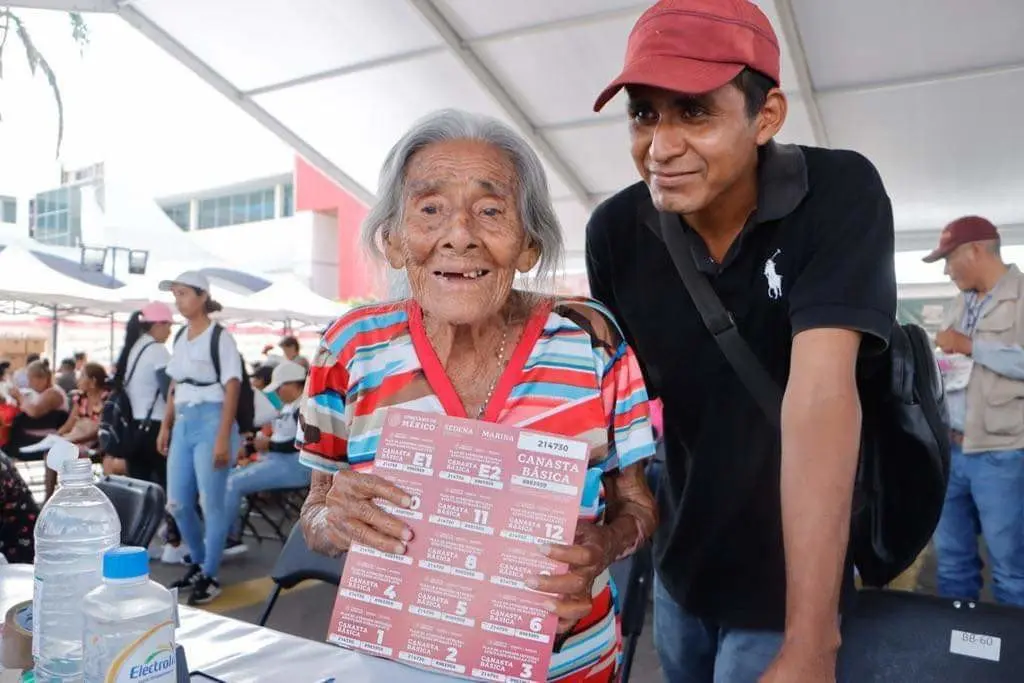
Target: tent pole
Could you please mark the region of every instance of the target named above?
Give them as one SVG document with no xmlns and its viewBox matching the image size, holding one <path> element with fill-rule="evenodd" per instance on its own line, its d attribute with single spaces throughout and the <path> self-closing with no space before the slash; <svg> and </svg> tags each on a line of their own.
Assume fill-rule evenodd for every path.
<svg viewBox="0 0 1024 683">
<path fill-rule="evenodd" d="M 51 344 L 51 367 L 55 369 L 59 367 L 57 351 L 58 335 L 58 310 L 56 305 L 52 309 Z"/>
</svg>

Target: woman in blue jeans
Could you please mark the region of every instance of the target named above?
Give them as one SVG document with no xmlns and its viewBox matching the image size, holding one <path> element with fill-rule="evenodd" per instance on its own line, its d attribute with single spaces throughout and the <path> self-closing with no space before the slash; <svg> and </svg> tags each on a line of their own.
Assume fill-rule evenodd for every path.
<svg viewBox="0 0 1024 683">
<path fill-rule="evenodd" d="M 221 591 L 217 577 L 226 539 L 225 515 L 236 515 L 238 510 L 227 510 L 224 505 L 227 478 L 240 443 L 236 417 L 242 372 L 241 358 L 231 334 L 211 321 L 209 315 L 222 307 L 210 297 L 209 280 L 199 271 L 186 271 L 173 280 L 161 282 L 160 289 L 173 293 L 177 309 L 187 322 L 187 326 L 175 339 L 167 371 L 172 388 L 158 438 L 158 450 L 168 455 L 168 510 L 176 520 L 180 533 L 190 550 L 191 562 L 184 576 L 169 587 L 191 591 L 189 605 L 210 603 Z M 199 517 L 195 503 L 197 496 L 203 515 L 203 522 Z"/>
</svg>

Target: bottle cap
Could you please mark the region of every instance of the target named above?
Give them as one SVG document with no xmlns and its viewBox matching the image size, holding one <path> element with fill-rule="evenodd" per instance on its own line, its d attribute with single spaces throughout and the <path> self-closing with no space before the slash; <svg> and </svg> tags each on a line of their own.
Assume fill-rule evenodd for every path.
<svg viewBox="0 0 1024 683">
<path fill-rule="evenodd" d="M 149 557 L 146 548 L 126 546 L 107 550 L 103 557 L 103 578 L 108 579 L 128 579 L 148 576 Z"/>
<path fill-rule="evenodd" d="M 54 437 L 49 446 L 49 450 L 45 458 L 45 462 L 48 467 L 62 476 L 64 473 L 66 464 L 74 461 L 79 458 L 79 450 L 77 446 L 62 438 Z"/>
</svg>

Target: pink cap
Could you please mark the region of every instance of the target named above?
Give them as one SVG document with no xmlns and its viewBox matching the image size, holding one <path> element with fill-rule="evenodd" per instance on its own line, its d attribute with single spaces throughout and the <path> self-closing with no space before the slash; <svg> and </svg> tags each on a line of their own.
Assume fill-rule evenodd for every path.
<svg viewBox="0 0 1024 683">
<path fill-rule="evenodd" d="M 155 301 L 147 304 L 140 309 L 140 321 L 151 323 L 169 322 L 173 322 L 173 311 L 166 303 Z"/>
</svg>

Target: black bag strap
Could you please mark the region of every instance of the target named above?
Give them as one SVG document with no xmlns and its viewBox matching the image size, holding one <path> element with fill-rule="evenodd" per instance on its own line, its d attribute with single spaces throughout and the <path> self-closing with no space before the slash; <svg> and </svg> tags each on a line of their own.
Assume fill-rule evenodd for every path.
<svg viewBox="0 0 1024 683">
<path fill-rule="evenodd" d="M 217 384 L 221 384 L 221 368 L 219 343 L 223 328 L 219 323 L 213 323 L 214 327 L 211 334 L 210 351 L 211 359 L 215 372 Z"/>
<path fill-rule="evenodd" d="M 159 386 L 155 392 L 146 416 L 143 422 L 148 425 L 152 420 L 154 410 L 159 397 L 161 392 Z"/>
<path fill-rule="evenodd" d="M 131 367 L 122 385 L 122 388 L 126 388 L 132 378 L 145 351 L 151 346 L 157 343 L 155 340 L 151 342 L 147 342 L 140 350 L 139 353 Z"/>
<path fill-rule="evenodd" d="M 707 277 L 698 270 L 693 255 L 693 241 L 676 213 L 659 212 L 662 239 L 685 286 L 707 329 L 711 333 L 723 354 L 771 424 L 779 429 L 781 420 L 782 390 L 768 372 L 739 332 L 732 315 L 726 308 L 712 287 Z"/>
</svg>

